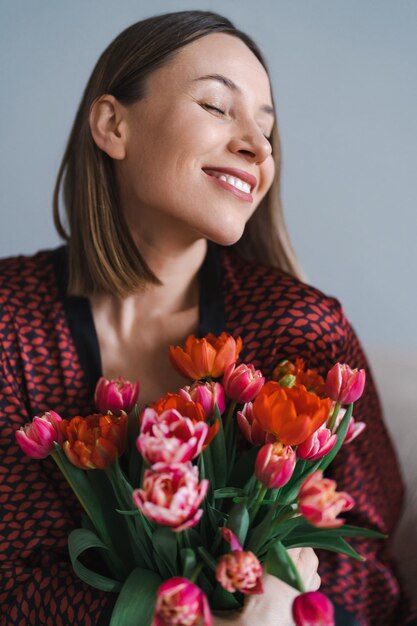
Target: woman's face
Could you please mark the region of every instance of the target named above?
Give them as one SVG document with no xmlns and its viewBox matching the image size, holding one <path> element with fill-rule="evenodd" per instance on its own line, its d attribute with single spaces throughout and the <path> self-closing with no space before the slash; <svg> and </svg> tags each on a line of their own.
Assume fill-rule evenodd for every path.
<svg viewBox="0 0 417 626">
<path fill-rule="evenodd" d="M 227 34 L 217 33 L 203 37 L 181 49 L 176 57 L 148 77 L 147 97 L 125 108 L 125 158 L 115 162 L 122 206 L 129 226 L 138 237 L 150 240 L 163 233 L 189 241 L 204 237 L 224 245 L 234 244 L 241 236 L 246 223 L 272 184 L 274 173 L 274 164 L 269 139 L 274 122 L 269 80 L 265 69 L 245 44 L 239 39 Z"/>
</svg>

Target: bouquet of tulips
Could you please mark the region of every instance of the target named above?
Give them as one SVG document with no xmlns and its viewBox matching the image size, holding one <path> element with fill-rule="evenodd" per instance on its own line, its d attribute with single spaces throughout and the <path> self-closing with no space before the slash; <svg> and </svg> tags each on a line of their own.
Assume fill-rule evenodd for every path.
<svg viewBox="0 0 417 626">
<path fill-rule="evenodd" d="M 300 359 L 278 363 L 269 382 L 251 364 L 237 363 L 243 342 L 224 333 L 217 337 L 210 334 L 201 340 L 189 335 L 183 347 L 170 347 L 171 364 L 191 383 L 175 393 L 168 393 L 139 413 L 136 405 L 140 386 L 123 380 L 99 379 L 94 396 L 98 413 L 66 420 L 51 410 L 16 432 L 17 442 L 31 458 L 53 457 L 85 510 L 82 527 L 71 532 L 68 542 L 73 569 L 82 580 L 98 589 L 118 593 L 110 626 L 139 624 L 155 626 L 212 625 L 212 612 L 241 609 L 246 595 L 263 593 L 262 574 L 267 571 L 301 591 L 292 605 L 295 625 L 334 624 L 333 606 L 322 592 L 304 592 L 303 582 L 286 548 L 307 547 L 329 549 L 361 559 L 344 537 L 382 536 L 377 532 L 346 525 L 338 515 L 354 507 L 350 495 L 336 490 L 336 483 L 322 475 L 342 446 L 352 441 L 366 426 L 352 417 L 353 403 L 363 394 L 366 373 L 338 363 L 329 371 L 325 380 Z M 102 555 L 101 567 L 88 567 L 82 554 L 93 547 Z"/>
</svg>

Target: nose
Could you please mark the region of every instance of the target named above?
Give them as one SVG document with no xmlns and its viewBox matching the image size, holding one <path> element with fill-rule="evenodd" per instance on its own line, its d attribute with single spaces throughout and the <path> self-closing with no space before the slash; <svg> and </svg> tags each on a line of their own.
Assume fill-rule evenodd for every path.
<svg viewBox="0 0 417 626">
<path fill-rule="evenodd" d="M 233 153 L 242 155 L 249 161 L 258 164 L 263 162 L 266 158 L 272 154 L 272 147 L 270 142 L 263 134 L 259 127 L 252 121 L 246 122 L 248 123 L 236 125 L 236 129 L 229 143 L 229 148 Z"/>
</svg>

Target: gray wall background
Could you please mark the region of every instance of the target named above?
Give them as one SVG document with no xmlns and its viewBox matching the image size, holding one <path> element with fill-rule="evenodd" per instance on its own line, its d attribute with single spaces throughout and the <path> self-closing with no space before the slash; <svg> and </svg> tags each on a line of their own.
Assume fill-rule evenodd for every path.
<svg viewBox="0 0 417 626">
<path fill-rule="evenodd" d="M 417 428 L 417 337 L 416 326 L 417 304 L 417 0 L 174 0 L 155 0 L 151 3 L 137 0 L 0 0 L 0 216 L 0 257 L 29 252 L 59 244 L 51 220 L 51 199 L 55 177 L 81 93 L 99 54 L 120 31 L 133 22 L 153 14 L 179 9 L 212 9 L 228 16 L 259 43 L 269 63 L 277 105 L 283 148 L 283 197 L 290 234 L 310 282 L 340 300 L 367 351 L 381 391 L 387 421 L 399 453 L 409 490 L 406 511 L 397 537 L 398 560 L 416 601 L 417 555 L 415 528 L 417 520 Z"/>
</svg>

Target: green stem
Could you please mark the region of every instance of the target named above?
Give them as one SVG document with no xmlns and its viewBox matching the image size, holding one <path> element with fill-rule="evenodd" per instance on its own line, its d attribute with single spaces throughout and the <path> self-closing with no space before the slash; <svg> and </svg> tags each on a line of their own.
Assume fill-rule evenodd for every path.
<svg viewBox="0 0 417 626">
<path fill-rule="evenodd" d="M 254 521 L 261 505 L 263 501 L 268 490 L 268 487 L 265 486 L 260 483 L 259 482 L 260 488 L 254 504 L 253 508 L 251 512 L 251 521 Z"/>
<path fill-rule="evenodd" d="M 341 402 L 337 402 L 328 423 L 328 428 L 332 433 L 337 417 L 339 412 L 342 405 L 342 403 Z"/>
<path fill-rule="evenodd" d="M 233 416 L 237 403 L 238 402 L 232 401 L 230 405 L 226 416 L 225 425 L 225 438 L 227 444 L 229 436 L 229 435 L 233 422 Z"/>
<path fill-rule="evenodd" d="M 196 582 L 203 567 L 203 563 L 199 563 L 195 568 L 192 573 L 189 579 L 191 582 L 196 583 Z"/>
</svg>

